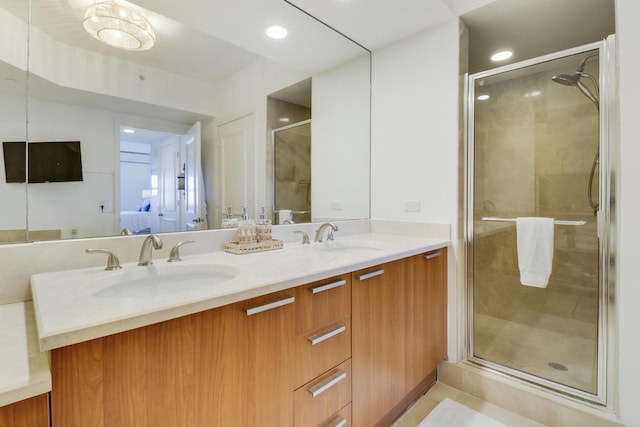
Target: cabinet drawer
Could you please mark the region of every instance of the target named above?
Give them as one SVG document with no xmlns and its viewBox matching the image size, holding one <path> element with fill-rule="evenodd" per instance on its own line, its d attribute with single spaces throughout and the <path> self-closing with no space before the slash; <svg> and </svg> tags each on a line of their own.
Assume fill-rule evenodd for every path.
<svg viewBox="0 0 640 427">
<path fill-rule="evenodd" d="M 333 415 L 319 425 L 318 427 L 348 427 L 352 426 L 351 415 L 351 404 L 350 404 L 343 408 L 337 413 Z"/>
<path fill-rule="evenodd" d="M 351 276 L 348 274 L 297 287 L 295 290 L 296 308 L 294 332 L 295 336 L 303 334 L 308 331 L 316 329 L 349 315 L 351 311 Z"/>
<path fill-rule="evenodd" d="M 295 388 L 302 386 L 327 370 L 343 362 L 351 357 L 351 328 L 350 315 L 337 321 L 299 336 L 295 340 L 294 374 Z"/>
<path fill-rule="evenodd" d="M 315 380 L 296 390 L 294 394 L 294 422 L 295 426 L 300 427 L 316 426 L 326 420 L 330 420 L 331 416 L 351 402 L 351 360 L 347 360 L 336 368 L 332 369 Z"/>
</svg>

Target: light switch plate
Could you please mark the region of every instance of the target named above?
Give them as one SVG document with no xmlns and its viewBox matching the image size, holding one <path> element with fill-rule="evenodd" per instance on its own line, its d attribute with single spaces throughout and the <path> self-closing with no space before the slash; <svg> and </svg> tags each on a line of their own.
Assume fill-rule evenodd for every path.
<svg viewBox="0 0 640 427">
<path fill-rule="evenodd" d="M 404 203 L 404 211 L 407 212 L 419 212 L 420 210 L 420 201 L 418 200 L 405 200 Z"/>
</svg>

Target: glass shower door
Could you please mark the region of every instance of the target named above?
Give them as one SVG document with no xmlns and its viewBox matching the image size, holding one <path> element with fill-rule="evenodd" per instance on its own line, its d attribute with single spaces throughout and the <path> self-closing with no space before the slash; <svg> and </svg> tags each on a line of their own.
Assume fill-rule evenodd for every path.
<svg viewBox="0 0 640 427">
<path fill-rule="evenodd" d="M 476 74 L 470 77 L 470 139 L 468 155 L 470 159 L 468 213 L 470 256 L 470 359 L 516 376 L 575 394 L 598 395 L 601 383 L 600 370 L 601 307 L 600 240 L 598 236 L 600 127 L 599 100 L 599 45 L 592 45 L 590 50 L 578 50 L 560 57 L 547 56 L 538 61 L 528 61 L 524 65 Z M 534 251 L 533 262 L 526 246 L 541 238 L 539 232 L 526 242 L 517 243 L 518 234 L 527 231 L 516 221 L 524 217 L 553 218 L 551 258 Z M 546 265 L 550 275 L 546 283 L 533 286 L 522 284 L 519 264 L 525 257 L 544 270 Z"/>
</svg>

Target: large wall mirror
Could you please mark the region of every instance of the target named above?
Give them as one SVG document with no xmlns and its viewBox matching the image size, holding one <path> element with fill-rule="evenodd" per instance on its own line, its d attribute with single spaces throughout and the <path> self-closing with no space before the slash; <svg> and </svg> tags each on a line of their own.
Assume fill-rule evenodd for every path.
<svg viewBox="0 0 640 427">
<path fill-rule="evenodd" d="M 86 10 L 95 0 L 3 0 L 0 9 L 2 40 L 0 44 L 0 130 L 3 144 L 0 183 L 3 212 L 0 218 L 0 243 L 119 235 L 125 227 L 135 233 L 182 231 L 218 228 L 229 210 L 237 216 L 245 205 L 255 218 L 263 206 L 276 224 L 281 210 L 295 222 L 369 218 L 370 53 L 283 0 L 184 0 L 139 0 L 134 4 L 119 0 L 117 4 L 145 15 L 154 32 L 155 46 L 141 52 L 110 47 L 88 34 L 83 27 Z M 290 138 L 278 150 L 274 137 L 280 129 L 306 121 L 306 156 L 290 156 L 291 148 L 299 143 Z M 289 35 L 283 39 L 269 39 L 264 30 L 273 23 L 286 27 Z M 283 202 L 276 204 L 276 184 L 279 196 Z M 307 200 L 302 208 L 296 203 Z"/>
</svg>

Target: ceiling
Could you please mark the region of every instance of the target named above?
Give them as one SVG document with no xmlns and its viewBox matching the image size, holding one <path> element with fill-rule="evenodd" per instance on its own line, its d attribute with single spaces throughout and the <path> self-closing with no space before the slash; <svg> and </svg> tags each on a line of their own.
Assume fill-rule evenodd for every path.
<svg viewBox="0 0 640 427">
<path fill-rule="evenodd" d="M 481 8 L 462 14 L 462 19 L 469 31 L 469 73 L 490 69 L 503 64 L 491 62 L 490 56 L 498 50 L 507 49 L 513 50 L 514 55 L 508 62 L 515 62 L 579 46 L 598 41 L 615 32 L 614 0 L 498 0 Z"/>
<path fill-rule="evenodd" d="M 310 14 L 369 50 L 375 51 L 413 34 L 441 25 L 460 15 L 469 30 L 471 71 L 495 67 L 487 59 L 491 51 L 499 47 L 513 47 L 515 61 L 595 41 L 614 31 L 613 0 L 287 0 L 136 0 L 136 6 L 144 9 L 157 34 L 157 45 L 145 52 L 127 52 L 105 46 L 85 33 L 81 25 L 84 9 L 94 0 L 34 0 L 31 21 L 35 27 L 65 44 L 105 55 L 117 56 L 133 62 L 215 84 L 264 57 L 312 75 L 362 54 L 366 51 L 318 22 Z M 274 23 L 284 24 L 289 30 L 290 36 L 283 40 L 269 40 L 262 34 L 266 26 Z M 0 7 L 17 16 L 26 16 L 25 0 L 3 0 Z"/>
</svg>

